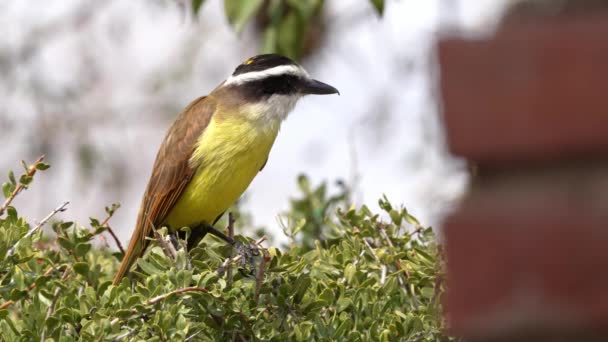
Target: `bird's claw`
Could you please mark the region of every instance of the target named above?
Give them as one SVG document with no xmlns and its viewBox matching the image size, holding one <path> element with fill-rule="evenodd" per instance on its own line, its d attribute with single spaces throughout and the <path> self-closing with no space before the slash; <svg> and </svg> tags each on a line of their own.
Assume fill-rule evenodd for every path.
<svg viewBox="0 0 608 342">
<path fill-rule="evenodd" d="M 254 244 L 245 244 L 237 242 L 235 246 L 238 255 L 242 256 L 239 261 L 240 263 L 239 271 L 243 276 L 248 277 L 255 276 L 256 270 L 255 257 L 260 255 L 259 247 Z"/>
</svg>

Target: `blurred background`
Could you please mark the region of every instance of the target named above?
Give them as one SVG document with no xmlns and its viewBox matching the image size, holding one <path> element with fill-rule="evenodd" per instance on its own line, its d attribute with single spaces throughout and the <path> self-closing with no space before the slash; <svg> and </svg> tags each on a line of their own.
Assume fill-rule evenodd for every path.
<svg viewBox="0 0 608 342">
<path fill-rule="evenodd" d="M 53 167 L 37 178 L 28 196 L 18 196 L 15 203 L 28 217 L 41 218 L 66 199 L 72 202 L 67 216 L 87 225 L 89 216 L 104 217 L 103 207 L 116 201 L 123 205 L 111 222 L 123 242 L 129 238 L 157 149 L 172 119 L 192 100 L 209 92 L 222 81 L 245 59 L 260 52 L 278 51 L 299 60 L 314 77 L 338 87 L 342 96 L 304 98 L 285 122 L 265 168 L 254 181 L 241 204 L 251 215 L 254 226 L 264 226 L 282 240 L 276 216 L 289 206 L 288 198 L 297 192 L 296 177 L 303 172 L 315 183 L 341 179 L 352 188 L 354 202 L 376 208 L 377 199 L 385 193 L 393 203 L 402 203 L 426 225 L 435 225 L 457 202 L 467 185 L 466 164 L 447 154 L 439 118 L 437 63 L 434 48 L 437 38 L 445 34 L 483 35 L 492 32 L 511 0 L 278 1 L 196 1 L 166 0 L 106 1 L 52 0 L 41 4 L 20 0 L 5 0 L 0 3 L 0 125 L 0 171 L 19 170 L 21 159 L 31 162 L 42 153 Z"/>
</svg>

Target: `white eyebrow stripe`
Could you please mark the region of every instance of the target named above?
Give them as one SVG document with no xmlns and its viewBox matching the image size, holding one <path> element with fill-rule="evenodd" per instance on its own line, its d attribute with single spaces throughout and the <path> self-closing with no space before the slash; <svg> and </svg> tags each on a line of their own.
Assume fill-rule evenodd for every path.
<svg viewBox="0 0 608 342">
<path fill-rule="evenodd" d="M 225 81 L 224 86 L 231 85 L 238 85 L 247 82 L 261 79 L 273 76 L 286 75 L 304 76 L 307 77 L 308 75 L 303 69 L 296 65 L 281 65 L 269 69 L 258 71 L 253 71 L 241 74 L 235 76 L 231 76 Z"/>
</svg>

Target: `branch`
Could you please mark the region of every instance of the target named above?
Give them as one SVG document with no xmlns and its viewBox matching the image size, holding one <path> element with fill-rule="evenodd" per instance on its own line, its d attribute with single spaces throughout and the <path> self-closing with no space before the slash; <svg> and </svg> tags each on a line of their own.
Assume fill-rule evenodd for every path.
<svg viewBox="0 0 608 342">
<path fill-rule="evenodd" d="M 381 272 L 380 285 L 384 285 L 385 284 L 387 268 L 385 264 L 383 264 L 381 260 L 375 252 L 374 250 L 366 238 L 363 238 L 362 240 L 369 250 L 370 252 L 377 262 L 381 264 Z M 401 280 L 400 278 L 397 279 Z"/>
<path fill-rule="evenodd" d="M 231 211 L 228 214 L 228 226 L 227 224 L 228 237 L 234 241 L 234 226 L 235 220 L 233 215 Z M 232 287 L 233 281 L 232 265 L 233 264 L 229 263 L 226 268 L 227 280 L 227 287 L 230 288 Z M 230 257 L 232 258 L 234 253 L 234 249 L 231 249 L 231 253 Z"/>
<path fill-rule="evenodd" d="M 115 233 L 109 225 L 106 226 L 106 227 L 108 231 L 114 240 L 117 246 L 122 253 L 125 254 L 125 251 L 120 241 Z"/>
<path fill-rule="evenodd" d="M 175 253 L 173 253 L 171 249 L 167 243 L 157 230 L 154 229 L 153 232 L 154 232 L 154 236 L 166 256 L 173 261 L 175 261 L 175 257 L 176 257 Z"/>
<path fill-rule="evenodd" d="M 267 262 L 271 259 L 269 254 L 267 250 L 263 250 L 263 256 L 259 266 L 258 272 L 256 274 L 256 285 L 254 299 L 257 303 L 258 302 L 262 285 L 264 278 L 266 267 Z"/>
<path fill-rule="evenodd" d="M 415 230 L 414 230 L 405 234 L 410 237 L 411 237 L 415 235 L 416 234 L 420 233 L 424 228 L 423 226 L 417 225 Z"/>
<path fill-rule="evenodd" d="M 110 235 L 111 235 L 117 246 L 123 255 L 125 254 L 125 251 L 120 241 L 115 233 L 109 225 L 108 223 L 110 219 L 113 215 L 109 215 L 100 223 L 99 227 L 105 227 Z M 106 239 L 100 234 L 99 236 L 103 239 Z"/>
<path fill-rule="evenodd" d="M 394 249 L 394 245 L 393 245 L 392 241 L 387 234 L 385 229 L 383 225 L 381 225 L 379 230 L 382 237 L 388 244 L 390 247 Z M 399 281 L 400 286 L 404 287 L 407 292 L 407 287 L 399 275 L 397 275 L 398 283 Z M 396 259 L 395 262 L 396 270 L 398 271 L 402 269 L 401 264 L 399 259 Z M 406 269 L 404 269 L 406 280 L 409 279 L 410 275 L 409 271 Z"/>
<path fill-rule="evenodd" d="M 4 212 L 18 194 L 23 190 L 25 186 L 21 183 L 19 183 L 8 197 L 0 208 L 0 215 L 3 215 Z M 43 155 L 42 155 L 31 165 L 28 168 L 26 174 L 27 176 L 31 177 L 36 173 L 38 164 L 40 164 L 43 160 L 45 156 Z"/>
<path fill-rule="evenodd" d="M 371 254 L 376 260 L 377 262 L 381 263 L 381 261 L 379 257 L 377 255 L 372 247 L 369 243 L 366 238 L 364 238 L 362 239 L 364 243 L 368 248 Z"/>
<path fill-rule="evenodd" d="M 153 305 L 165 299 L 171 295 L 174 294 L 180 294 L 190 292 L 201 292 L 209 295 L 209 291 L 205 288 L 201 287 L 188 287 L 186 288 L 178 289 L 162 295 L 160 295 L 151 299 L 144 304 L 149 305 Z M 223 297 L 219 296 L 220 297 L 215 297 L 222 301 L 226 301 Z"/>
<path fill-rule="evenodd" d="M 21 241 L 26 238 L 30 237 L 32 235 L 41 228 L 55 215 L 60 212 L 67 210 L 66 206 L 70 203 L 67 201 L 60 206 L 55 209 L 39 222 L 35 227 L 31 229 L 19 240 L 10 248 L 7 254 L 10 257 L 15 253 L 16 249 Z"/>
</svg>

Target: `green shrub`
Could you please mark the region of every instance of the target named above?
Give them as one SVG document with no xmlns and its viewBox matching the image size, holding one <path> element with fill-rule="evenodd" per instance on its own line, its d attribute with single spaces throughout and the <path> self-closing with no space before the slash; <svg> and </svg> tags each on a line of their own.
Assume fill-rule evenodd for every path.
<svg viewBox="0 0 608 342">
<path fill-rule="evenodd" d="M 0 340 L 97 340 L 159 340 L 238 340 L 267 340 L 430 341 L 445 340 L 439 305 L 441 293 L 439 251 L 431 229 L 423 227 L 403 208 L 393 208 L 386 199 L 380 200 L 380 206 L 386 215 L 373 214 L 367 207 L 343 209 L 348 197 L 345 192 L 332 197 L 326 196 L 325 184 L 312 190 L 306 177 L 300 177 L 302 196 L 292 202 L 285 229 L 291 240 L 290 246 L 281 250 L 273 247 L 237 251 L 212 237 L 208 237 L 188 255 L 182 248 L 171 261 L 157 244 L 141 259 L 131 279 L 124 279 L 118 287 L 110 285 L 121 255 L 92 241 L 106 233 L 108 221 L 92 219 L 89 228 L 70 222 L 53 222 L 53 233 L 44 235 L 9 205 L 0 218 Z M 6 197 L 11 197 L 20 183 L 12 176 L 3 188 Z M 32 181 L 34 166 L 20 179 L 26 188 Z M 252 239 L 236 236 L 245 245 L 254 243 Z M 112 206 L 107 209 L 109 219 L 118 206 Z M 251 258 L 241 258 L 243 251 L 251 253 Z"/>
</svg>

